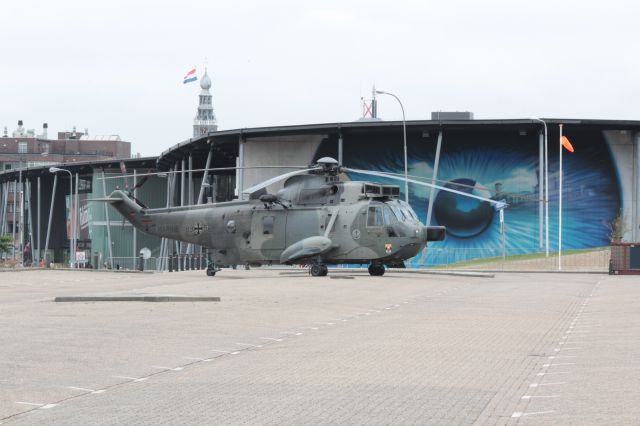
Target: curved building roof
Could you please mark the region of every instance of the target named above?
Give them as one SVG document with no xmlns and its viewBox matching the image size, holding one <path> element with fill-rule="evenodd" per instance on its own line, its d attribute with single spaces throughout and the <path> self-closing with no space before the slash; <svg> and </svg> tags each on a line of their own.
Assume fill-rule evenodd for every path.
<svg viewBox="0 0 640 426">
<path fill-rule="evenodd" d="M 203 168 L 210 148 L 214 150 L 212 167 L 224 167 L 235 166 L 235 159 L 238 155 L 238 141 L 262 137 L 324 135 L 337 137 L 341 136 L 346 141 L 350 134 L 382 133 L 387 132 L 392 133 L 401 132 L 403 121 L 357 121 L 350 122 L 247 128 L 210 132 L 206 135 L 198 138 L 190 138 L 171 147 L 160 154 L 157 165 L 158 171 L 166 171 L 191 155 L 194 169 Z M 416 132 L 435 131 L 440 129 L 453 130 L 469 129 L 477 127 L 487 130 L 508 131 L 541 129 L 542 125 L 537 119 L 499 119 L 495 120 L 454 120 L 450 121 L 430 120 L 420 120 L 406 121 L 407 133 Z M 595 128 L 601 130 L 625 130 L 640 131 L 640 120 L 609 120 L 542 118 L 548 126 L 563 124 L 567 130 L 574 126 L 582 128 Z"/>
</svg>

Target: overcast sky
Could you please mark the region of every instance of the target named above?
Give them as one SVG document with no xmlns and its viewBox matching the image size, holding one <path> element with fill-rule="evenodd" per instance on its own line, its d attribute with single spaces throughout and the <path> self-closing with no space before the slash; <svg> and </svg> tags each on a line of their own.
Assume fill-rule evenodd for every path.
<svg viewBox="0 0 640 426">
<path fill-rule="evenodd" d="M 470 110 L 479 118 L 561 117 L 566 118 L 639 119 L 640 5 L 637 1 L 498 0 L 384 1 L 196 1 L 164 2 L 43 0 L 2 1 L 0 33 L 0 125 L 13 130 L 18 119 L 39 131 L 43 122 L 48 122 L 52 132 L 87 127 L 91 134 L 116 134 L 133 143 L 133 151 L 152 156 L 191 136 L 200 88 L 196 83 L 182 85 L 184 74 L 195 65 L 201 75 L 206 57 L 213 84 L 213 102 L 220 129 L 262 126 L 351 121 L 361 116 L 360 96 L 370 97 L 372 83 L 401 97 L 408 119 L 428 119 L 432 110 Z M 379 116 L 390 121 L 402 118 L 398 104 L 390 97 L 379 97 Z"/>
</svg>

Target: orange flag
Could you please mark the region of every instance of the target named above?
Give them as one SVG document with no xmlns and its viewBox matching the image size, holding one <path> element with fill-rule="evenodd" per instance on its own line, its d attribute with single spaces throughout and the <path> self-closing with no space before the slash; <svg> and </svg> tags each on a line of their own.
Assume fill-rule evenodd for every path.
<svg viewBox="0 0 640 426">
<path fill-rule="evenodd" d="M 562 144 L 564 148 L 570 152 L 574 153 L 574 149 L 568 138 L 566 136 L 562 136 L 561 141 Z"/>
</svg>

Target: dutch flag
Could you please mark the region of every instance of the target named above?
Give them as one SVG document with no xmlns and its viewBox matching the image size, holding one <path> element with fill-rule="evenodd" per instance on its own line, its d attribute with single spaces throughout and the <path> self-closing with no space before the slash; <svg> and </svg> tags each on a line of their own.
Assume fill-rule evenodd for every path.
<svg viewBox="0 0 640 426">
<path fill-rule="evenodd" d="M 184 84 L 198 80 L 197 79 L 196 72 L 196 68 L 193 68 L 186 74 L 184 78 L 183 83 Z"/>
</svg>

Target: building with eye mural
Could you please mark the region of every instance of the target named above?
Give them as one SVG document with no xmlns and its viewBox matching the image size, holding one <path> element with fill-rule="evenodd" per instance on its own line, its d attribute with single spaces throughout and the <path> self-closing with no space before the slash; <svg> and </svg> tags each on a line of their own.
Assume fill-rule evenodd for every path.
<svg viewBox="0 0 640 426">
<path fill-rule="evenodd" d="M 613 223 L 619 218 L 623 221 L 623 240 L 636 242 L 640 237 L 640 188 L 639 165 L 640 122 L 616 120 L 539 119 L 488 120 L 448 119 L 444 114 L 431 120 L 406 122 L 408 173 L 412 179 L 506 202 L 504 247 L 508 255 L 558 251 L 560 184 L 560 125 L 573 146 L 575 152 L 564 151 L 562 195 L 563 199 L 562 250 L 575 250 L 605 247 L 610 244 Z M 403 122 L 363 121 L 344 123 L 243 129 L 213 132 L 204 137 L 179 144 L 163 153 L 158 159 L 158 168 L 163 170 L 178 167 L 182 158 L 191 158 L 195 167 L 203 167 L 209 151 L 226 145 L 232 158 L 237 151 L 237 164 L 245 168 L 236 172 L 233 184 L 238 195 L 245 188 L 287 171 L 283 169 L 249 169 L 254 166 L 271 165 L 307 165 L 322 157 L 336 157 L 344 166 L 404 175 Z M 433 255 L 412 260 L 412 266 L 459 262 L 468 259 L 499 256 L 503 245 L 498 211 L 486 203 L 410 182 L 408 199 L 423 223 L 447 226 L 446 240 L 430 244 Z M 400 184 L 404 196 L 404 185 L 399 181 L 350 173 L 346 178 L 356 180 L 372 180 L 390 184 Z M 270 193 L 277 191 L 279 183 L 270 188 Z M 548 177 L 548 194 L 545 186 Z"/>
</svg>

